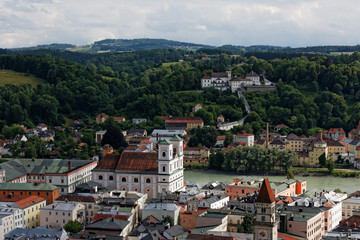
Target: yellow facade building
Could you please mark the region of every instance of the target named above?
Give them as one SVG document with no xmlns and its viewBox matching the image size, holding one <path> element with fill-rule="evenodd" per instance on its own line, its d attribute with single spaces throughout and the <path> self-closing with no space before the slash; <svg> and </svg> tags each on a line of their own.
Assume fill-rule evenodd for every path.
<svg viewBox="0 0 360 240">
<path fill-rule="evenodd" d="M 337 154 L 346 153 L 346 149 L 345 145 L 344 145 L 337 141 L 331 139 L 326 141 L 328 148 L 328 154 L 333 154 L 333 155 Z"/>
<path fill-rule="evenodd" d="M 317 139 L 314 143 L 312 151 L 309 151 L 309 165 L 312 166 L 318 166 L 319 164 L 319 158 L 324 152 L 327 159 L 328 155 L 328 148 L 326 142 L 323 140 Z"/>
<path fill-rule="evenodd" d="M 295 134 L 293 133 L 292 133 L 288 135 L 285 141 L 286 145 L 286 149 L 291 149 L 296 152 L 300 152 L 304 150 L 304 141 Z"/>
</svg>

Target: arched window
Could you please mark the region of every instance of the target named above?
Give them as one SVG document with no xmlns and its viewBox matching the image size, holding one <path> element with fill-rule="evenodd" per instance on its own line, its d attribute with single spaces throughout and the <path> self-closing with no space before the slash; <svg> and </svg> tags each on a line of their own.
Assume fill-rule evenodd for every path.
<svg viewBox="0 0 360 240">
<path fill-rule="evenodd" d="M 164 157 L 166 157 L 166 152 L 164 150 L 162 153 L 163 158 Z"/>
<path fill-rule="evenodd" d="M 150 178 L 147 178 L 146 181 L 146 183 L 151 183 L 151 182 Z"/>
<path fill-rule="evenodd" d="M 101 180 L 103 180 L 103 176 L 101 175 L 99 175 L 98 179 Z"/>
<path fill-rule="evenodd" d="M 109 180 L 112 181 L 114 180 L 113 176 L 109 176 Z"/>
<path fill-rule="evenodd" d="M 166 170 L 166 166 L 163 166 L 162 169 L 163 172 L 167 171 Z"/>
<path fill-rule="evenodd" d="M 126 178 L 124 176 L 122 179 L 122 182 L 126 182 Z"/>
<path fill-rule="evenodd" d="M 138 183 L 138 178 L 134 178 L 134 182 L 137 183 Z"/>
<path fill-rule="evenodd" d="M 173 150 L 173 157 L 175 157 L 177 153 L 177 149 L 175 147 Z"/>
</svg>

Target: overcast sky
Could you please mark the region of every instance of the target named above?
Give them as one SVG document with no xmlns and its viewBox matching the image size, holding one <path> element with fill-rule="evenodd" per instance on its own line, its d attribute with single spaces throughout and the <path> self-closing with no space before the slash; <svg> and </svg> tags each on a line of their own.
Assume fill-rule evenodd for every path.
<svg viewBox="0 0 360 240">
<path fill-rule="evenodd" d="M 360 5 L 358 0 L 210 0 L 108 0 L 0 0 L 0 48 L 6 48 L 30 46 L 52 43 L 71 43 L 81 45 L 108 38 L 161 38 L 219 46 L 224 44 L 243 45 L 269 45 L 298 47 L 299 46 L 330 45 L 355 45 L 360 43 Z"/>
</svg>

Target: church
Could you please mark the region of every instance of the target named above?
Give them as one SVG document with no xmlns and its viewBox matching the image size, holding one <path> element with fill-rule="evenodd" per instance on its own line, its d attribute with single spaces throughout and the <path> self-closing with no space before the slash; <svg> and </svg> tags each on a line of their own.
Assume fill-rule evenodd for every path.
<svg viewBox="0 0 360 240">
<path fill-rule="evenodd" d="M 254 240 L 273 240 L 278 239 L 278 229 L 279 219 L 276 213 L 276 203 L 274 195 L 269 182 L 268 178 L 265 178 L 262 184 L 257 198 L 255 202 L 256 213 L 255 217 L 254 228 Z"/>
<path fill-rule="evenodd" d="M 158 193 L 165 192 L 172 192 L 184 190 L 183 163 L 183 140 L 177 135 L 169 140 L 165 139 L 158 143 L 158 152 L 123 152 L 120 154 L 108 154 L 98 163 L 97 167 L 92 170 L 92 179 L 106 187 L 111 187 L 123 191 L 133 191 L 148 194 L 148 198 L 156 198 Z"/>
</svg>

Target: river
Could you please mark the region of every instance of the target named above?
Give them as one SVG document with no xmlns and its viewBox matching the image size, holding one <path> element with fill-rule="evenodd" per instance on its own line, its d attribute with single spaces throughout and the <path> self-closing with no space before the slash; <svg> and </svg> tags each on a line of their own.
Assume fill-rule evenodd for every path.
<svg viewBox="0 0 360 240">
<path fill-rule="evenodd" d="M 307 188 L 309 196 L 313 196 L 315 192 L 326 191 L 332 191 L 337 188 L 341 189 L 340 190 L 349 194 L 358 190 L 360 190 L 360 178 L 348 178 L 326 177 L 296 177 L 295 175 L 295 179 L 307 180 Z M 202 186 L 212 181 L 220 181 L 224 182 L 227 181 L 232 183 L 234 178 L 242 175 L 236 174 L 227 174 L 222 172 L 202 171 L 185 171 L 184 174 L 185 181 L 190 182 L 195 182 Z M 266 176 L 271 181 L 281 181 L 287 178 L 285 176 Z M 258 179 L 263 178 L 263 176 L 248 175 L 248 177 L 252 177 Z"/>
</svg>

